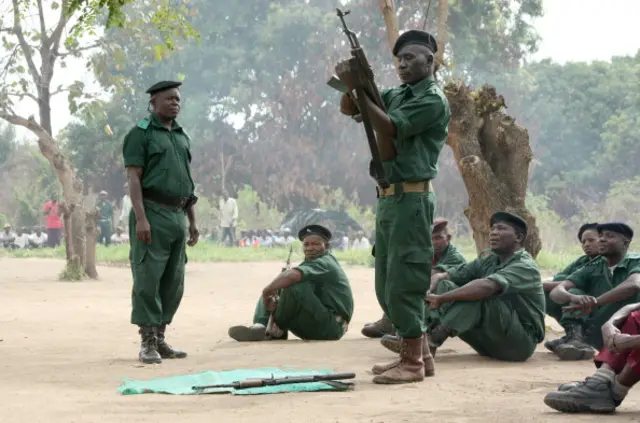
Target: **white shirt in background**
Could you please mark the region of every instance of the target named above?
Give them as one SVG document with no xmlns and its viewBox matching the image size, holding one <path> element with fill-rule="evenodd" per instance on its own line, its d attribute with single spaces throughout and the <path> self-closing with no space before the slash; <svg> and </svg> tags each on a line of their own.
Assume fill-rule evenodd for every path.
<svg viewBox="0 0 640 423">
<path fill-rule="evenodd" d="M 238 216 L 238 210 L 236 200 L 230 197 L 226 202 L 222 199 L 220 201 L 220 226 L 224 228 L 235 226 L 237 222 Z"/>
<path fill-rule="evenodd" d="M 39 236 L 35 233 L 31 234 L 30 236 L 30 240 L 31 244 L 32 244 L 39 247 L 45 244 L 46 243 L 48 238 L 46 233 L 42 232 L 41 232 Z"/>
</svg>

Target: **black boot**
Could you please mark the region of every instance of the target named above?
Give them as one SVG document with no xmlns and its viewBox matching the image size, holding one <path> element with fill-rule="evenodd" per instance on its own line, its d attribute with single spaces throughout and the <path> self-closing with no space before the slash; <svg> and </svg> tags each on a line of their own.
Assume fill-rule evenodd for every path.
<svg viewBox="0 0 640 423">
<path fill-rule="evenodd" d="M 370 323 L 365 324 L 361 332 L 364 336 L 371 338 L 380 338 L 387 334 L 391 335 L 395 332 L 391 321 L 387 315 L 383 314 L 382 318 L 376 322 Z"/>
<path fill-rule="evenodd" d="M 548 349 L 550 351 L 555 353 L 555 351 L 558 347 L 568 341 L 567 340 L 566 334 L 565 336 L 552 340 L 547 341 L 544 343 L 544 347 Z"/>
<path fill-rule="evenodd" d="M 554 352 L 562 361 L 570 361 L 585 360 L 592 359 L 595 355 L 595 349 L 585 342 L 583 327 L 581 323 L 576 322 L 567 325 L 565 328 L 567 341 L 561 345 L 557 346 Z"/>
<path fill-rule="evenodd" d="M 157 350 L 162 359 L 187 358 L 187 353 L 182 351 L 172 349 L 170 345 L 166 343 L 165 339 L 165 335 L 167 324 L 162 324 L 156 328 L 157 334 Z"/>
<path fill-rule="evenodd" d="M 439 324 L 432 330 L 428 334 L 428 339 L 429 349 L 434 358 L 435 357 L 437 348 L 439 348 L 449 337 L 453 336 L 453 330 L 447 326 L 442 324 Z"/>
<path fill-rule="evenodd" d="M 157 349 L 157 341 L 155 332 L 152 326 L 143 325 L 145 326 L 140 326 L 139 333 L 141 336 L 141 348 L 139 354 L 139 359 L 142 363 L 149 364 L 158 364 L 162 362 L 161 357 Z"/>
</svg>

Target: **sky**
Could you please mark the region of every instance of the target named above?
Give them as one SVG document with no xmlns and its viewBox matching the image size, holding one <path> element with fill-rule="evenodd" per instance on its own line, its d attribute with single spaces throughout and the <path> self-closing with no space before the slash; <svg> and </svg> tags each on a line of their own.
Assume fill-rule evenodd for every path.
<svg viewBox="0 0 640 423">
<path fill-rule="evenodd" d="M 640 0 L 548 0 L 544 0 L 544 16 L 533 23 L 542 38 L 538 52 L 531 57 L 532 61 L 551 57 L 555 62 L 609 60 L 612 56 L 625 55 L 634 55 L 640 48 L 640 29 L 637 25 L 637 18 L 640 14 Z M 91 73 L 86 71 L 83 61 L 79 60 L 68 64 L 67 68 L 62 71 L 58 68 L 55 74 L 52 87 L 79 79 L 83 80 L 89 89 L 96 89 Z M 52 101 L 54 133 L 64 127 L 71 119 L 65 95 L 58 95 Z M 29 101 L 24 101 L 16 110 L 25 117 L 37 113 L 36 105 Z M 18 135 L 31 137 L 27 130 L 19 128 Z"/>
</svg>

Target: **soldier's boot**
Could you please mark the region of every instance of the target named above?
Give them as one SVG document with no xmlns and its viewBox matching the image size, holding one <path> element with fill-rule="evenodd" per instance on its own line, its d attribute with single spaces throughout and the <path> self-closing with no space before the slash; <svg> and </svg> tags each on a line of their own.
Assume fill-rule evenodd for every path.
<svg viewBox="0 0 640 423">
<path fill-rule="evenodd" d="M 395 353 L 399 354 L 401 347 L 401 338 L 396 335 L 385 334 L 381 339 L 380 343 L 387 349 Z"/>
<path fill-rule="evenodd" d="M 257 323 L 250 326 L 244 326 L 240 325 L 229 328 L 228 335 L 233 339 L 239 342 L 255 342 L 269 340 L 286 340 L 288 337 L 288 331 L 277 328 L 274 323 L 271 334 L 267 334 L 265 325 Z"/>
<path fill-rule="evenodd" d="M 365 336 L 371 338 L 380 338 L 387 334 L 394 334 L 393 324 L 387 315 L 383 314 L 382 318 L 375 322 L 366 324 L 360 332 Z"/>
<path fill-rule="evenodd" d="M 377 384 L 399 384 L 419 382 L 424 380 L 425 375 L 424 364 L 422 355 L 422 351 L 424 336 L 413 339 L 402 339 L 400 357 L 394 365 L 381 374 L 374 376 L 373 382 Z"/>
<path fill-rule="evenodd" d="M 424 365 L 424 373 L 426 377 L 435 376 L 435 363 L 434 358 L 430 351 L 429 346 L 428 334 L 424 334 L 423 339 L 422 350 L 422 354 Z M 400 357 L 388 363 L 382 364 L 377 364 L 372 367 L 372 373 L 375 375 L 379 375 L 383 373 L 393 367 L 397 365 L 400 360 Z M 399 353 L 401 343 L 398 337 L 397 344 L 399 347 L 398 352 Z"/>
<path fill-rule="evenodd" d="M 615 375 L 612 371 L 599 369 L 594 375 L 589 377 L 583 382 L 578 382 L 572 387 L 562 391 L 551 392 L 545 396 L 544 401 L 546 405 L 558 411 L 570 413 L 588 412 L 595 413 L 612 413 L 624 398 L 615 396 L 612 386 L 615 381 Z"/>
<path fill-rule="evenodd" d="M 583 326 L 579 322 L 565 326 L 567 341 L 556 347 L 554 352 L 562 361 L 572 361 L 592 359 L 595 356 L 596 350 L 584 341 Z"/>
<path fill-rule="evenodd" d="M 428 342 L 430 354 L 434 357 L 436 356 L 436 351 L 449 337 L 453 336 L 453 330 L 448 327 L 448 326 L 440 324 L 433 329 L 429 334 L 428 338 Z"/>
<path fill-rule="evenodd" d="M 550 351 L 554 353 L 555 353 L 557 347 L 567 342 L 567 338 L 566 335 L 559 338 L 547 341 L 544 343 L 544 347 L 548 349 Z"/>
<path fill-rule="evenodd" d="M 157 350 L 157 343 L 155 331 L 152 326 L 143 325 L 139 327 L 139 333 L 141 337 L 141 348 L 139 354 L 139 360 L 145 364 L 158 364 L 162 362 L 161 357 Z"/>
<path fill-rule="evenodd" d="M 157 350 L 162 359 L 172 359 L 176 358 L 179 359 L 187 357 L 187 353 L 179 350 L 173 349 L 170 345 L 166 343 L 165 336 L 167 325 L 166 323 L 156 327 L 157 343 Z"/>
</svg>

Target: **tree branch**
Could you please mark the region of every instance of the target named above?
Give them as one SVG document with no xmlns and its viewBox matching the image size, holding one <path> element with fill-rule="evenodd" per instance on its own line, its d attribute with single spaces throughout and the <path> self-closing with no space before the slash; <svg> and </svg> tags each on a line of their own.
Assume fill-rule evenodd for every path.
<svg viewBox="0 0 640 423">
<path fill-rule="evenodd" d="M 51 35 L 43 44 L 42 51 L 41 50 L 43 75 L 45 84 L 44 85 L 48 87 L 53 75 L 53 68 L 58 54 L 62 33 L 67 23 L 67 16 L 65 12 L 66 8 L 65 1 L 63 0 L 60 9 L 59 21 Z M 47 71 L 45 76 L 44 74 L 45 68 Z"/>
<path fill-rule="evenodd" d="M 26 40 L 21 26 L 20 19 L 19 4 L 18 0 L 12 0 L 13 5 L 14 23 L 14 32 L 18 38 L 19 44 L 27 62 L 29 70 L 36 86 L 39 86 L 41 81 L 41 77 L 34 62 L 32 53 L 28 44 Z"/>
<path fill-rule="evenodd" d="M 67 92 L 70 90 L 67 88 L 58 88 L 58 89 L 52 92 L 51 91 L 50 97 L 52 97 L 63 92 Z"/>
<path fill-rule="evenodd" d="M 76 48 L 71 51 L 60 53 L 57 54 L 57 57 L 62 58 L 73 55 L 75 55 L 80 52 L 85 51 L 99 47 L 101 44 L 97 42 L 88 46 Z"/>
<path fill-rule="evenodd" d="M 23 98 L 23 97 L 27 97 L 33 100 L 37 103 L 38 103 L 38 98 L 32 94 L 30 93 L 23 92 L 21 93 L 9 91 L 7 91 L 6 94 L 8 96 Z"/>
<path fill-rule="evenodd" d="M 44 17 L 44 13 L 42 5 L 42 0 L 38 0 L 37 2 L 39 18 L 41 35 L 41 44 L 45 42 L 46 38 L 46 27 Z"/>
<path fill-rule="evenodd" d="M 0 118 L 5 120 L 11 124 L 24 127 L 38 137 L 39 148 L 44 156 L 51 161 L 57 152 L 55 141 L 43 127 L 35 121 L 32 115 L 27 120 L 27 118 L 0 110 Z"/>
</svg>

